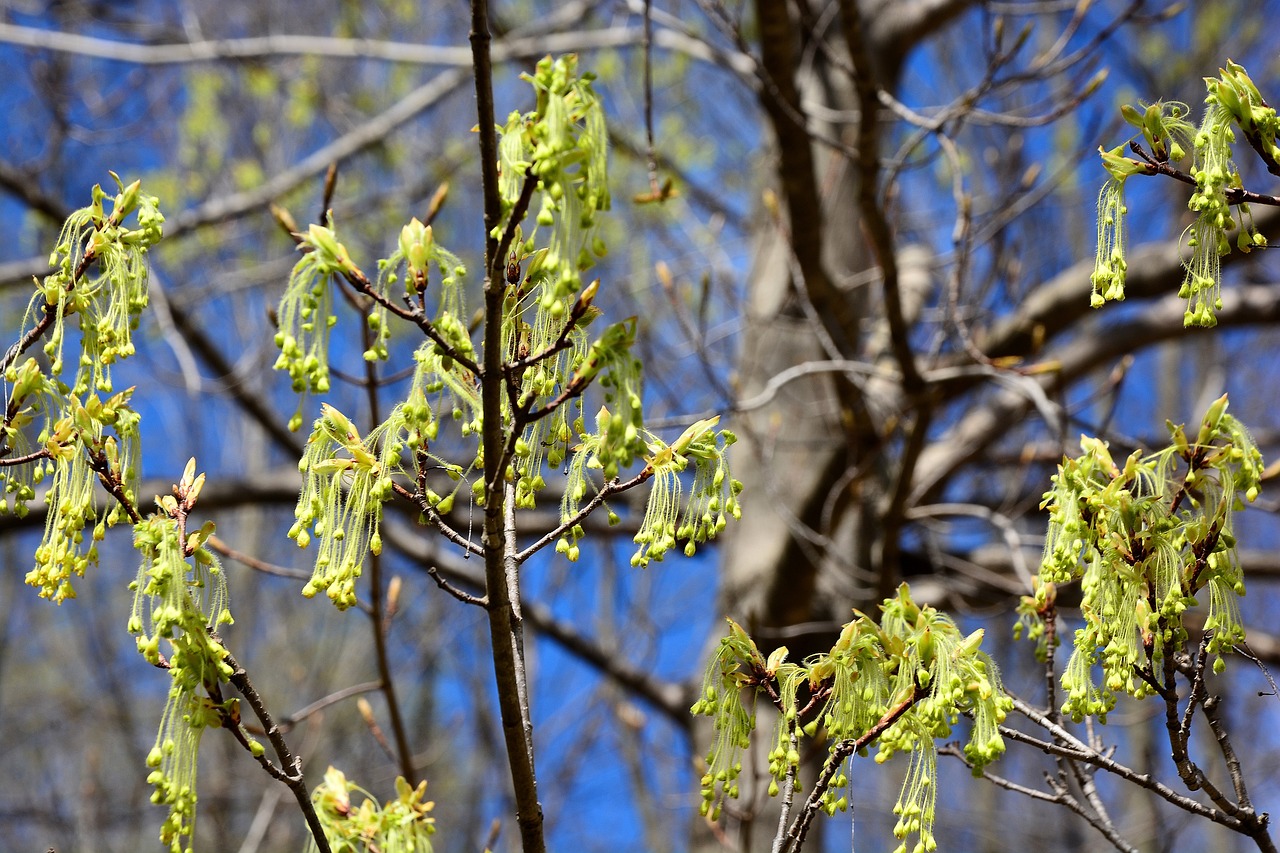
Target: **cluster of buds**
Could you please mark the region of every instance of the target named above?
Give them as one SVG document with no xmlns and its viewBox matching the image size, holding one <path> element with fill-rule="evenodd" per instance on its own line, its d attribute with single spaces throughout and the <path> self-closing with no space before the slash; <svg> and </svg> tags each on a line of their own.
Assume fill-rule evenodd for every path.
<svg viewBox="0 0 1280 853">
<path fill-rule="evenodd" d="M 730 430 L 713 431 L 719 420 L 718 416 L 692 424 L 670 446 L 651 436 L 646 460 L 653 473 L 653 486 L 644 518 L 634 540 L 639 547 L 631 560 L 632 566 L 645 567 L 652 561 L 659 561 L 683 539 L 685 556 L 694 556 L 697 545 L 715 537 L 727 525 L 727 518 L 740 518 L 740 510 L 737 499 L 742 485 L 728 474 L 727 450 L 737 439 Z M 695 466 L 695 474 L 690 499 L 681 502 L 682 487 L 679 476 L 691 463 Z"/>
<path fill-rule="evenodd" d="M 430 837 L 435 831 L 434 819 L 431 815 L 435 803 L 424 799 L 427 784 L 424 780 L 415 787 L 399 776 L 395 782 L 397 798 L 382 805 L 366 791 L 347 779 L 342 772 L 330 765 L 321 783 L 312 793 L 312 801 L 326 837 L 334 850 L 359 850 L 402 851 L 406 853 L 431 853 Z M 362 796 L 362 802 L 357 806 L 352 803 L 352 793 Z M 311 838 L 307 850 L 316 850 L 315 843 Z"/>
<path fill-rule="evenodd" d="M 1184 612 L 1197 604 L 1197 596 L 1207 586 L 1211 595 L 1205 627 L 1213 632 L 1210 649 L 1218 673 L 1226 666 L 1221 656 L 1244 637 L 1235 600 L 1245 591 L 1234 553 L 1233 513 L 1257 497 L 1262 471 L 1261 457 L 1244 427 L 1228 413 L 1226 396 L 1212 403 L 1193 442 L 1183 427 L 1170 424 L 1171 444 L 1152 455 L 1136 450 L 1119 466 L 1104 442 L 1084 436 L 1081 456 L 1063 461 L 1042 504 L 1051 514 L 1039 579 L 1042 591 L 1020 609 L 1020 624 L 1034 636 L 1043 636 L 1041 614 L 1051 605 L 1054 585 L 1079 581 L 1083 595 L 1081 610 L 1086 622 L 1075 634 L 1075 647 L 1062 681 L 1067 697 L 1062 710 L 1074 719 L 1107 714 L 1119 692 L 1140 698 L 1151 692 L 1149 681 L 1134 676 L 1139 668 L 1155 665 L 1185 642 Z M 1100 663 L 1104 678 L 1100 685 L 1093 681 L 1093 668 Z"/>
<path fill-rule="evenodd" d="M 1172 166 L 1193 153 L 1189 174 L 1196 187 L 1187 203 L 1196 218 L 1183 234 L 1191 251 L 1179 295 L 1187 301 L 1184 325 L 1216 326 L 1216 312 L 1221 309 L 1221 258 L 1233 249 L 1227 232 L 1239 228 L 1235 247 L 1244 253 L 1266 246 L 1266 238 L 1258 232 L 1247 204 L 1241 200 L 1242 180 L 1231 153 L 1238 128 L 1272 171 L 1280 170 L 1280 148 L 1274 139 L 1280 122 L 1242 67 L 1229 61 L 1217 78 L 1206 78 L 1205 114 L 1198 129 L 1189 124 L 1187 105 L 1175 102 L 1158 102 L 1139 109 L 1126 105 L 1120 109 L 1125 120 L 1140 132 L 1149 151 L 1130 143 L 1142 160 L 1125 156 L 1123 145 L 1112 150 L 1098 149 L 1110 177 L 1099 194 L 1097 206 L 1098 227 L 1091 304 L 1097 308 L 1109 301 L 1123 299 L 1126 275 L 1124 218 L 1127 211 L 1124 200 L 1124 182 L 1133 175 L 1176 174 Z M 1232 206 L 1238 207 L 1239 217 L 1233 215 Z"/>
<path fill-rule="evenodd" d="M 41 314 L 53 314 L 54 320 L 44 346 L 54 375 L 62 373 L 66 318 L 78 315 L 83 346 L 71 392 L 82 395 L 92 389 L 108 394 L 112 390 L 109 365 L 134 353 L 132 334 L 148 301 L 148 271 L 145 258 L 148 248 L 160 239 L 164 220 L 156 198 L 142 193 L 138 180 L 127 186 L 112 172 L 118 188 L 109 214 L 104 207 L 107 195 L 98 184 L 94 186 L 91 205 L 71 213 L 48 260 L 54 272 L 46 276 L 27 309 L 24 326 Z M 88 274 L 91 263 L 96 263 L 96 274 Z M 126 224 L 132 215 L 133 225 Z"/>
<path fill-rule="evenodd" d="M 964 636 L 951 619 L 932 607 L 915 605 L 904 583 L 896 597 L 885 600 L 879 625 L 861 612 L 845 626 L 830 652 L 814 655 L 801 664 L 787 663 L 785 646 L 764 657 L 747 634 L 733 622 L 706 671 L 702 695 L 691 712 L 712 717 L 719 737 L 707 759 L 708 770 L 703 779 L 703 813 L 715 817 L 724 798 L 736 795 L 740 751 L 747 746 L 754 723 L 754 703 L 759 693 L 767 693 L 778 707 L 780 718 L 769 760 L 771 796 L 779 794 L 782 780 L 795 781 L 802 737 L 817 738 L 821 729 L 833 752 L 847 757 L 855 748 L 870 747 L 871 732 L 879 726 L 877 762 L 883 763 L 901 751 L 911 755 L 907 776 L 894 812 L 899 818 L 893 834 L 902 841 L 897 853 L 905 853 L 910 838 L 917 852 L 937 849 L 932 829 L 936 802 L 935 739 L 949 737 L 962 714 L 974 719 L 965 754 L 976 773 L 1005 751 L 999 728 L 1012 704 L 1002 687 L 996 667 L 981 649 L 982 630 Z M 820 803 L 829 815 L 848 808 L 848 774 L 837 766 L 826 780 Z M 805 696 L 811 707 L 801 710 L 799 696 Z"/>
</svg>

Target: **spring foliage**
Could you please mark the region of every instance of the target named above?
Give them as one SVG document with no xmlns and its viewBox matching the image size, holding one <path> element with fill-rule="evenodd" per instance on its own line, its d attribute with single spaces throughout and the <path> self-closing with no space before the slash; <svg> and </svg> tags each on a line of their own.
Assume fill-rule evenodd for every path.
<svg viewBox="0 0 1280 853">
<path fill-rule="evenodd" d="M 435 803 L 423 799 L 428 784 L 423 780 L 414 788 L 402 778 L 395 779 L 396 799 L 382 804 L 334 767 L 329 767 L 322 782 L 313 792 L 312 799 L 333 853 L 428 853 L 431 849 L 430 837 L 435 833 L 434 818 L 430 816 Z M 358 806 L 353 802 L 352 793 L 361 798 Z M 309 852 L 318 849 L 312 842 L 307 848 Z"/>
<path fill-rule="evenodd" d="M 1217 78 L 1207 78 L 1203 117 L 1198 128 L 1190 123 L 1188 106 L 1178 102 L 1157 101 L 1140 109 L 1127 105 L 1121 109 L 1125 120 L 1139 131 L 1145 148 L 1133 137 L 1126 143 L 1140 159 L 1125 156 L 1125 145 L 1099 152 L 1109 177 L 1100 192 L 1097 206 L 1098 230 L 1091 302 L 1094 308 L 1124 298 L 1127 273 L 1124 188 L 1127 179 L 1135 175 L 1172 174 L 1185 177 L 1196 185 L 1187 203 L 1195 218 L 1182 235 L 1191 255 L 1184 263 L 1185 275 L 1178 295 L 1188 301 L 1183 323 L 1187 326 L 1215 326 L 1217 310 L 1221 310 L 1221 258 L 1233 251 L 1229 233 L 1237 229 L 1235 247 L 1244 254 L 1268 244 L 1256 228 L 1233 151 L 1238 132 L 1270 169 L 1280 164 L 1280 147 L 1275 143 L 1280 120 L 1242 67 L 1229 61 Z M 1190 157 L 1189 172 L 1184 176 L 1177 168 Z"/>
<path fill-rule="evenodd" d="M 1082 436 L 1080 457 L 1063 459 L 1042 504 L 1051 517 L 1034 594 L 1022 598 L 1014 631 L 1037 642 L 1037 655 L 1046 662 L 1058 636 L 1045 622 L 1057 618 L 1056 597 L 1060 585 L 1080 584 L 1082 622 L 1061 681 L 1066 696 L 1061 711 L 1077 723 L 1090 716 L 1103 722 L 1121 693 L 1140 699 L 1173 689 L 1171 669 L 1190 638 L 1184 615 L 1207 595 L 1203 653 L 1214 656 L 1213 672 L 1224 671 L 1223 656 L 1245 639 L 1236 599 L 1245 593 L 1236 553 L 1232 514 L 1259 495 L 1262 459 L 1248 431 L 1227 409 L 1226 395 L 1213 402 L 1193 438 L 1182 426 L 1169 424 L 1170 445 L 1152 453 L 1137 449 L 1118 465 L 1103 440 Z M 848 807 L 846 762 L 875 743 L 878 763 L 906 751 L 910 761 L 895 812 L 898 853 L 924 853 L 938 847 L 932 831 L 936 798 L 936 738 L 947 737 L 962 714 L 974 720 L 964 759 L 977 775 L 1005 749 L 999 726 L 1013 703 L 1003 692 L 995 665 L 980 650 L 981 630 L 964 637 L 947 615 L 915 604 L 905 583 L 896 598 L 884 601 L 880 624 L 861 613 L 844 627 L 833 649 L 795 665 L 781 647 L 766 658 L 736 622 L 713 654 L 693 714 L 712 717 L 716 736 L 702 781 L 702 814 L 718 820 L 724 799 L 739 796 L 740 757 L 756 727 L 756 702 L 763 694 L 780 714 L 769 757 L 772 797 L 795 787 L 803 740 L 824 733 L 830 756 L 814 791 L 829 816 Z M 1280 168 L 1279 121 L 1241 67 L 1230 62 L 1219 78 L 1207 79 L 1206 115 L 1198 130 L 1188 122 L 1186 105 L 1162 102 L 1122 111 L 1146 141 L 1132 146 L 1142 160 L 1125 158 L 1122 147 L 1100 153 L 1110 176 L 1098 198 L 1098 241 L 1091 301 L 1094 307 L 1125 298 L 1125 181 L 1134 175 L 1153 175 L 1194 153 L 1191 175 L 1197 187 L 1188 204 L 1197 217 L 1186 233 L 1191 252 L 1180 296 L 1189 300 L 1184 324 L 1211 326 L 1220 307 L 1220 257 L 1231 250 L 1226 232 L 1240 226 L 1236 245 L 1244 253 L 1267 244 L 1253 225 L 1230 148 L 1238 127 L 1263 159 Z"/>
<path fill-rule="evenodd" d="M 1236 600 L 1245 590 L 1235 551 L 1233 513 L 1259 495 L 1262 459 L 1248 431 L 1228 411 L 1225 395 L 1211 405 L 1195 435 L 1189 436 L 1183 426 L 1169 425 L 1171 444 L 1151 454 L 1137 449 L 1118 465 L 1103 441 L 1082 437 L 1080 457 L 1063 460 L 1042 505 L 1051 513 L 1037 593 L 1022 600 L 1018 630 L 1039 642 L 1042 657 L 1048 649 L 1042 614 L 1052 605 L 1058 585 L 1079 582 L 1082 593 L 1081 611 L 1085 624 L 1075 632 L 1074 650 L 1061 681 L 1067 696 L 1061 711 L 1078 721 L 1089 715 L 1104 718 L 1121 692 L 1139 699 L 1152 694 L 1165 661 L 1189 639 L 1184 615 L 1207 596 L 1207 653 L 1218 656 L 1213 665 L 1215 673 L 1226 667 L 1222 656 L 1245 638 Z M 1101 685 L 1092 675 L 1101 666 Z"/>
<path fill-rule="evenodd" d="M 733 621 L 709 663 L 700 697 L 691 712 L 713 718 L 716 735 L 702 780 L 702 814 L 718 819 L 724 799 L 738 797 L 742 750 L 748 748 L 756 722 L 755 704 L 762 694 L 777 707 L 779 718 L 769 755 L 770 795 L 778 796 L 785 785 L 794 785 L 805 738 L 828 742 L 830 773 L 821 794 L 821 807 L 830 816 L 849 807 L 847 762 L 874 743 L 878 749 L 875 760 L 881 764 L 900 752 L 908 754 L 909 771 L 894 811 L 898 818 L 893 834 L 902 841 L 897 851 L 936 849 L 933 831 L 936 798 L 935 739 L 949 737 L 962 714 L 974 719 L 964 752 L 976 772 L 1003 753 L 1005 744 L 997 728 L 1012 705 L 1002 689 L 997 667 L 980 648 L 982 629 L 965 636 L 948 616 L 929 606 L 917 606 L 904 583 L 897 596 L 883 602 L 879 623 L 862 613 L 844 626 L 833 649 L 796 664 L 787 661 L 787 648 L 779 648 L 765 658 L 745 631 Z"/>
<path fill-rule="evenodd" d="M 118 505 L 102 511 L 94 488 L 99 472 L 107 472 L 130 498 L 136 494 L 139 467 L 138 416 L 129 405 L 133 388 L 113 394 L 110 367 L 135 352 L 131 335 L 148 300 L 146 251 L 161 238 L 163 219 L 156 199 L 141 192 L 138 181 L 126 186 L 116 177 L 118 192 L 113 198 L 95 185 L 90 205 L 71 214 L 48 261 L 53 270 L 37 288 L 24 317 L 22 342 L 7 353 L 2 364 L 9 393 L 0 432 L 0 445 L 5 457 L 26 458 L 29 464 L 15 465 L 11 459 L 0 470 L 4 497 L 0 509 L 24 516 L 36 486 L 49 479 L 47 523 L 27 583 L 37 587 L 41 596 L 59 603 L 76 595 L 72 580 L 97 563 L 97 545 L 109 527 L 126 517 Z M 63 358 L 68 326 L 79 326 L 80 346 L 71 377 Z M 43 334 L 45 363 L 30 356 L 20 362 L 23 345 L 32 345 Z"/>
<path fill-rule="evenodd" d="M 501 385 L 500 428 L 512 508 L 534 508 L 548 466 L 564 465 L 569 479 L 554 540 L 569 559 L 577 560 L 583 520 L 598 509 L 617 519 L 602 498 L 652 480 L 655 485 L 636 540 L 635 566 L 659 560 L 678 543 L 688 555 L 738 516 L 738 484 L 727 471 L 726 450 L 735 438 L 713 418 L 697 422 L 670 444 L 644 428 L 641 364 L 631 351 L 638 331 L 635 317 L 590 334 L 600 282 L 583 279 L 605 248 L 596 230 L 609 205 L 605 116 L 591 80 L 571 57 L 542 60 L 526 79 L 535 94 L 534 110 L 511 113 L 499 131 L 501 221 L 492 239 L 512 240 L 501 310 L 502 376 L 483 377 L 465 301 L 467 267 L 442 245 L 431 225 L 414 218 L 401 229 L 391 254 L 367 277 L 341 241 L 332 216 L 295 234 L 300 252 L 279 304 L 276 369 L 287 372 L 300 401 L 289 426 L 300 428 L 306 397 L 330 391 L 329 345 L 340 287 L 361 306 L 368 329 L 364 359 L 389 360 L 393 316 L 423 332 L 408 390 L 383 421 L 364 431 L 336 407 L 323 402 L 299 464 L 304 480 L 289 535 L 302 548 L 316 544 L 315 570 L 302 595 L 324 593 L 341 610 L 356 604 L 367 555 L 382 553 L 382 508 L 398 495 L 440 527 L 458 502 L 485 502 L 482 382 Z M 48 523 L 28 582 L 56 603 L 75 596 L 73 579 L 97 561 L 97 544 L 111 524 L 130 519 L 140 562 L 128 626 L 145 661 L 168 672 L 171 686 L 154 746 L 146 759 L 155 802 L 168 808 L 160 838 L 173 853 L 190 850 L 195 825 L 197 752 L 205 729 L 225 727 L 265 767 L 264 748 L 241 725 L 239 699 L 224 699 L 221 685 L 237 677 L 217 629 L 232 622 L 224 574 L 208 544 L 215 526 L 186 529 L 205 479 L 192 460 L 180 481 L 147 515 L 138 504 L 138 417 L 129 406 L 132 389 L 113 394 L 110 365 L 134 352 L 131 334 L 147 301 L 147 250 L 162 237 L 158 200 L 118 181 L 114 199 L 95 186 L 91 205 L 70 216 L 24 319 L 22 340 L 2 361 L 9 394 L 0 436 L 1 510 L 24 514 L 38 484 L 47 480 Z M 382 805 L 332 767 L 310 799 L 332 850 L 428 850 L 434 826 L 424 786 L 397 782 L 397 798 Z M 64 380 L 63 348 L 70 325 L 79 325 L 81 344 L 73 377 Z M 592 385 L 600 389 L 601 404 L 589 427 L 581 399 Z M 43 336 L 45 360 L 18 358 Z M 113 497 L 110 509 L 99 508 L 99 484 Z"/>
<path fill-rule="evenodd" d="M 596 229 L 609 204 L 605 118 L 590 75 L 578 71 L 575 57 L 541 60 L 531 76 L 535 109 L 511 113 L 498 129 L 502 220 L 488 237 L 510 243 L 501 302 L 501 376 L 484 376 L 465 305 L 466 267 L 439 240 L 431 224 L 411 219 L 371 279 L 340 241 L 332 216 L 296 234 L 301 254 L 280 301 L 277 363 L 299 395 L 323 395 L 330 389 L 329 342 L 340 287 L 364 310 L 367 361 L 390 359 L 393 317 L 423 332 L 405 397 L 366 431 L 328 402 L 314 421 L 300 467 L 304 482 L 289 535 L 302 549 L 316 544 L 314 573 L 301 592 L 324 593 L 341 610 L 357 603 L 365 558 L 381 553 L 383 506 L 398 496 L 441 528 L 459 503 L 486 501 L 483 384 L 501 384 L 502 486 L 513 510 L 534 508 L 551 466 L 565 466 L 558 527 L 543 542 L 576 562 L 587 515 L 600 510 L 616 521 L 606 497 L 649 481 L 652 485 L 630 563 L 643 568 L 677 548 L 689 556 L 741 514 L 726 452 L 736 439 L 713 418 L 698 421 L 669 443 L 644 427 L 642 369 L 633 352 L 638 320 L 624 319 L 592 334 L 600 282 L 585 277 L 605 248 Z M 97 545 L 112 525 L 129 520 L 140 559 L 127 626 L 144 661 L 167 671 L 170 685 L 156 740 L 146 759 L 154 801 L 168 808 L 160 836 L 172 853 L 191 850 L 196 810 L 197 751 L 205 729 L 226 728 L 260 762 L 266 750 L 240 724 L 240 700 L 223 698 L 222 685 L 238 677 L 218 629 L 232 623 L 224 574 L 209 546 L 214 524 L 187 529 L 204 481 L 193 459 L 174 489 L 145 514 L 138 500 L 139 418 L 130 405 L 133 389 L 114 391 L 110 366 L 135 352 L 131 337 L 147 299 L 147 252 L 162 236 L 159 201 L 118 180 L 113 198 L 95 186 L 90 205 L 69 217 L 23 320 L 22 338 L 1 361 L 8 393 L 0 434 L 0 510 L 22 515 L 44 481 L 48 518 L 27 582 L 55 603 L 75 597 L 74 580 L 97 562 Z M 1244 590 L 1234 551 L 1233 512 L 1258 495 L 1261 455 L 1222 397 L 1211 406 L 1194 437 L 1170 424 L 1170 445 L 1152 454 L 1137 450 L 1119 465 L 1101 440 L 1084 438 L 1081 457 L 1064 460 L 1045 499 L 1051 524 L 1035 594 L 1022 600 L 1018 628 L 1050 651 L 1045 621 L 1061 584 L 1080 583 L 1083 622 L 1063 678 L 1066 715 L 1104 718 L 1121 692 L 1141 699 L 1160 687 L 1159 673 L 1189 638 L 1184 615 L 1208 593 L 1205 651 L 1221 660 L 1243 636 L 1236 599 Z M 906 752 L 909 767 L 895 810 L 899 853 L 935 850 L 936 739 L 949 737 L 962 716 L 972 719 L 964 757 L 976 774 L 1005 750 L 999 726 L 1012 706 L 977 630 L 966 635 L 945 613 L 915 603 L 904 584 L 875 619 L 857 611 L 829 651 L 792 663 L 783 647 L 766 656 L 735 622 L 711 659 L 694 713 L 712 718 L 716 736 L 702 781 L 702 813 L 715 820 L 726 798 L 735 798 L 761 695 L 779 711 L 768 760 L 772 795 L 794 792 L 803 741 L 824 738 L 831 752 L 813 801 L 829 815 L 848 808 L 848 762 L 874 745 L 878 763 Z M 1279 122 L 1241 67 L 1231 64 L 1208 84 L 1204 122 L 1192 129 L 1183 104 L 1159 103 L 1124 113 L 1146 140 L 1138 160 L 1103 152 L 1110 179 L 1099 197 L 1099 254 L 1093 278 L 1093 304 L 1124 298 L 1124 181 L 1193 156 L 1190 249 L 1183 289 L 1187 324 L 1213 325 L 1227 231 L 1239 226 L 1239 250 L 1266 245 L 1253 227 L 1230 149 L 1240 131 L 1260 157 L 1280 169 Z M 395 799 L 382 804 L 332 767 L 309 800 L 332 850 L 426 851 L 435 828 L 424 786 L 397 780 Z M 81 334 L 72 372 L 63 361 L 70 326 Z M 589 419 L 582 396 L 594 385 L 602 398 Z M 21 356 L 43 337 L 43 359 Z M 301 427 L 304 399 L 290 423 Z M 113 499 L 104 509 L 98 485 Z"/>
</svg>

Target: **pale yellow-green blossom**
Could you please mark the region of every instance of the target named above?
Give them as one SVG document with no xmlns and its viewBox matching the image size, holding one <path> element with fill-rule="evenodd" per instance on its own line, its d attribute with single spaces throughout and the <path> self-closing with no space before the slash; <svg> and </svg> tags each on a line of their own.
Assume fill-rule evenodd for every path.
<svg viewBox="0 0 1280 853">
<path fill-rule="evenodd" d="M 1062 710 L 1074 719 L 1107 714 L 1121 693 L 1139 698 L 1151 694 L 1153 685 L 1136 674 L 1143 667 L 1156 666 L 1185 641 L 1184 613 L 1196 605 L 1202 589 L 1209 587 L 1209 609 L 1205 627 L 1212 632 L 1209 649 L 1216 656 L 1215 670 L 1222 669 L 1222 656 L 1244 637 L 1236 600 L 1245 591 L 1234 551 L 1233 513 L 1258 495 L 1262 471 L 1261 457 L 1246 430 L 1228 413 L 1226 396 L 1212 403 L 1192 441 L 1183 427 L 1170 424 L 1170 445 L 1153 453 L 1134 451 L 1118 466 L 1104 442 L 1084 436 L 1081 457 L 1064 459 L 1042 504 L 1051 516 L 1040 573 L 1043 584 L 1080 583 L 1083 624 L 1075 633 L 1075 646 L 1061 681 L 1067 695 Z M 1039 609 L 1050 602 L 1043 592 L 1021 608 L 1024 624 L 1036 626 Z M 1094 680 L 1095 667 L 1101 667 L 1101 680 Z"/>
</svg>

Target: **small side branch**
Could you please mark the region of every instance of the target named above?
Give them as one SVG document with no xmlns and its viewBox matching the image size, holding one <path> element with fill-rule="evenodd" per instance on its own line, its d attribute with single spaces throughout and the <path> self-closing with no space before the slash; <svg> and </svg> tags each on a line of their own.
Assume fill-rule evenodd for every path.
<svg viewBox="0 0 1280 853">
<path fill-rule="evenodd" d="M 0 363 L 0 372 L 7 370 L 9 366 L 15 362 L 17 358 L 31 346 L 53 325 L 54 315 L 47 310 L 47 304 L 46 309 L 36 324 L 20 337 L 18 342 L 11 346 Z"/>
<path fill-rule="evenodd" d="M 50 457 L 51 453 L 46 447 L 39 450 L 19 457 L 7 457 L 0 456 L 0 467 L 9 467 L 21 465 L 41 459 Z M 8 450 L 8 448 L 4 448 L 0 453 Z"/>
<path fill-rule="evenodd" d="M 475 595 L 467 592 L 454 584 L 446 578 L 435 565 L 427 565 L 426 571 L 442 590 L 463 603 L 487 608 L 488 602 L 488 597 Z"/>
<path fill-rule="evenodd" d="M 230 681 L 245 699 L 262 725 L 264 732 L 276 755 L 285 774 L 281 779 L 294 794 L 320 853 L 331 853 L 331 849 L 311 800 L 302 769 L 301 760 L 292 753 L 279 726 L 275 721 L 243 668 L 228 651 L 226 661 L 232 670 Z M 258 758 L 260 765 L 265 759 L 264 755 Z"/>
<path fill-rule="evenodd" d="M 1195 177 L 1176 168 L 1165 161 L 1158 160 L 1149 153 L 1136 140 L 1129 143 L 1130 150 L 1141 158 L 1147 169 L 1147 174 L 1157 174 L 1166 176 L 1193 187 L 1198 186 Z M 1280 206 L 1280 196 L 1262 194 L 1247 190 L 1242 187 L 1226 187 L 1223 191 L 1228 203 L 1233 205 L 1244 203 L 1272 206 Z"/>
<path fill-rule="evenodd" d="M 427 501 L 425 485 L 420 482 L 418 491 L 414 492 L 397 483 L 392 485 L 395 493 L 412 503 L 437 529 L 447 540 L 457 545 L 473 555 L 483 557 L 485 552 L 484 547 L 472 542 L 448 524 L 435 507 Z M 420 481 L 425 476 L 420 473 Z"/>
<path fill-rule="evenodd" d="M 1132 845 L 1118 833 L 1109 819 L 1103 818 L 1089 812 L 1058 779 L 1046 774 L 1046 780 L 1051 790 L 1048 792 L 1022 785 L 984 769 L 980 774 L 982 778 L 1001 788 L 1037 801 L 1060 805 L 1074 812 L 1096 829 L 1117 849 L 1125 853 L 1137 853 L 1138 848 Z M 972 768 L 971 764 L 961 750 L 955 744 L 948 744 L 938 749 L 939 754 L 957 758 Z"/>
<path fill-rule="evenodd" d="M 643 483 L 653 475 L 653 468 L 647 465 L 644 469 L 629 480 L 623 481 L 616 479 L 609 482 L 585 505 L 573 516 L 545 534 L 516 555 L 517 562 L 522 563 L 538 551 L 550 544 L 587 518 L 606 500 L 613 496 L 627 491 Z"/>
<path fill-rule="evenodd" d="M 842 741 L 833 748 L 816 783 L 798 817 L 787 834 L 788 841 L 784 849 L 796 853 L 802 848 L 807 832 L 821 807 L 823 795 L 830 786 L 841 765 L 854 753 L 873 742 L 913 706 L 927 695 L 928 691 L 917 685 L 908 696 L 886 711 L 882 717 L 859 738 Z"/>
</svg>

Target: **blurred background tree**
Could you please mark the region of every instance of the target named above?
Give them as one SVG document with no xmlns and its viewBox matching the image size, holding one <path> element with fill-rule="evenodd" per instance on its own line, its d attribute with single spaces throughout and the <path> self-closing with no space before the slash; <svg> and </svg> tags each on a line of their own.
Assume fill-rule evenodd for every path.
<svg viewBox="0 0 1280 853">
<path fill-rule="evenodd" d="M 1265 94 L 1280 77 L 1267 27 L 1280 4 L 926 0 L 497 3 L 498 111 L 524 107 L 515 78 L 543 54 L 577 51 L 598 74 L 613 124 L 615 213 L 601 275 L 617 285 L 611 315 L 640 314 L 648 409 L 675 429 L 712 412 L 733 412 L 746 521 L 714 558 L 631 570 L 626 535 L 571 564 L 552 558 L 527 574 L 544 808 L 556 850 L 755 849 L 773 834 L 755 826 L 761 795 L 749 791 L 722 834 L 704 832 L 693 815 L 704 735 L 687 714 L 708 644 L 727 614 L 796 657 L 828 645 L 853 606 L 868 610 L 906 578 L 918 596 L 982 625 L 1002 661 L 1012 606 L 1036 570 L 1045 521 L 1037 507 L 1054 465 L 1085 430 L 1123 450 L 1163 440 L 1163 419 L 1191 420 L 1225 390 L 1270 459 L 1278 440 L 1272 372 L 1280 298 L 1264 252 L 1230 268 L 1217 330 L 1183 333 L 1178 235 L 1188 220 L 1181 188 L 1154 181 L 1135 188 L 1128 302 L 1089 311 L 1098 148 L 1126 137 L 1117 105 L 1161 98 L 1200 102 L 1203 83 L 1228 56 L 1246 65 Z M 286 2 L 24 2 L 2 5 L 0 211 L 10 236 L 0 250 L 5 341 L 11 339 L 64 216 L 109 169 L 144 181 L 169 213 L 138 358 L 117 373 L 117 387 L 139 384 L 152 492 L 164 493 L 192 454 L 210 474 L 201 504 L 244 561 L 230 564 L 237 648 L 282 716 L 313 775 L 332 761 L 373 789 L 397 774 L 385 751 L 390 714 L 370 627 L 299 598 L 307 561 L 287 540 L 302 440 L 284 428 L 297 402 L 273 371 L 272 310 L 297 254 L 267 207 L 277 203 L 303 223 L 321 217 L 326 171 L 337 164 L 331 207 L 353 253 L 386 255 L 400 226 L 449 185 L 435 229 L 478 270 L 483 246 L 465 4 L 316 0 L 304 12 Z M 66 850 L 149 850 L 159 821 L 141 771 L 166 686 L 131 653 L 124 623 L 134 559 L 120 547 L 74 601 L 54 609 L 21 587 L 39 517 L 0 519 L 0 756 L 0 847 Z M 437 805 L 439 850 L 479 850 L 510 810 L 488 672 L 485 623 L 434 589 L 429 564 L 464 582 L 480 574 L 459 552 L 389 521 L 381 584 L 400 583 L 388 662 L 414 761 Z M 282 789 L 248 766 L 229 740 L 208 738 L 201 770 L 200 847 L 214 851 L 296 848 L 303 831 Z M 938 834 L 958 850 L 1078 850 L 1100 840 L 1064 812 L 1029 808 L 989 788 L 961 785 L 940 804 Z M 1123 794 L 1118 828 L 1141 849 L 1227 849 L 1236 841 L 1189 828 L 1142 797 Z M 886 768 L 855 782 L 859 838 L 885 839 L 901 776 Z M 1274 513 L 1241 517 L 1244 567 L 1264 599 L 1277 570 Z M 1152 720 L 1120 711 L 1125 749 L 1138 767 L 1168 769 L 1151 738 Z M 1239 720 L 1276 719 L 1253 672 L 1229 686 Z M 347 412 L 368 411 L 356 367 L 328 397 Z M 336 350 L 358 365 L 361 328 L 352 312 L 335 329 Z M 1274 768 L 1275 725 L 1257 723 L 1256 764 Z M 1003 772 L 1036 784 L 1044 765 L 1012 757 Z M 1009 666 L 1012 689 L 1034 695 L 1035 681 Z M 849 846 L 835 823 L 817 844 Z M 1266 634 L 1250 630 L 1256 650 L 1280 649 Z M 1266 632 L 1265 601 L 1245 617 Z M 1266 211 L 1258 224 L 1274 238 L 1278 219 Z M 390 400 L 403 376 L 379 376 Z M 499 847 L 517 836 L 501 823 Z"/>
</svg>

